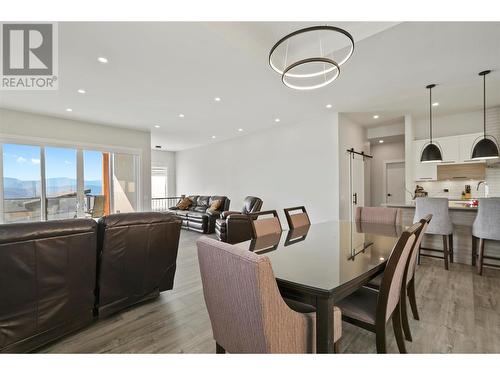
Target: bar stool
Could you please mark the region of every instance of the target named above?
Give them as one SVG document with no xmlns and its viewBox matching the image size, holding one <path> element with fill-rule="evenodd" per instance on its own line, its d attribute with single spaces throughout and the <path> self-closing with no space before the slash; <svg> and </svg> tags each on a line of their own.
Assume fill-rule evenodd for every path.
<svg viewBox="0 0 500 375">
<path fill-rule="evenodd" d="M 420 264 L 420 256 L 427 256 L 442 259 L 444 259 L 445 270 L 449 269 L 448 261 L 449 262 L 453 263 L 453 225 L 449 213 L 449 203 L 447 198 L 416 198 L 416 209 L 415 211 L 414 222 L 418 222 L 427 215 L 432 214 L 432 220 L 429 224 L 425 233 L 432 235 L 438 235 L 442 236 L 443 242 L 443 250 L 422 247 L 421 245 L 418 251 L 418 264 Z M 421 249 L 433 252 L 443 253 L 443 257 L 431 254 L 425 254 L 421 253 Z"/>
<path fill-rule="evenodd" d="M 477 262 L 478 274 L 482 276 L 483 265 L 498 267 L 498 265 L 488 264 L 484 264 L 484 259 L 489 259 L 500 260 L 498 257 L 484 256 L 484 246 L 486 240 L 495 241 L 500 241 L 500 198 L 482 198 L 478 200 L 479 202 L 477 215 L 472 228 L 472 265 L 475 266 L 477 256 Z M 479 239 L 479 246 L 477 246 L 477 239 Z"/>
</svg>

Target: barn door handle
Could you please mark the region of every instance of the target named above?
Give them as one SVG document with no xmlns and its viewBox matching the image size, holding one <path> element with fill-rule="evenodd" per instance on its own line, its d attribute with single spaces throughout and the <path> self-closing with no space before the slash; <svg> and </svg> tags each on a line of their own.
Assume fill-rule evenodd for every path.
<svg viewBox="0 0 500 375">
<path fill-rule="evenodd" d="M 353 196 L 353 204 L 357 205 L 357 193 L 354 193 Z"/>
</svg>

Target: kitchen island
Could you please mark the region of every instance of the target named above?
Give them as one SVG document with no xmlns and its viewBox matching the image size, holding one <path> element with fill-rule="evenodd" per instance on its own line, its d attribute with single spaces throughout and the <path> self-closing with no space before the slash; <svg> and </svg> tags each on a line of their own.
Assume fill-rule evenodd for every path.
<svg viewBox="0 0 500 375">
<path fill-rule="evenodd" d="M 471 264 L 472 260 L 472 225 L 475 219 L 477 212 L 477 207 L 463 207 L 451 206 L 449 209 L 451 220 L 454 226 L 453 237 L 453 244 L 454 262 L 466 264 Z M 390 207 L 401 208 L 402 212 L 402 220 L 404 225 L 412 225 L 415 212 L 415 204 L 387 204 L 386 207 Z M 429 235 L 424 238 L 422 246 L 437 249 L 443 249 L 442 237 L 437 235 Z M 500 242 L 486 241 L 485 248 L 485 255 L 500 257 Z M 485 260 L 485 262 L 494 264 L 499 263 L 492 260 Z M 427 253 L 423 249 L 421 253 Z M 432 253 L 435 255 L 441 255 L 438 253 Z"/>
</svg>

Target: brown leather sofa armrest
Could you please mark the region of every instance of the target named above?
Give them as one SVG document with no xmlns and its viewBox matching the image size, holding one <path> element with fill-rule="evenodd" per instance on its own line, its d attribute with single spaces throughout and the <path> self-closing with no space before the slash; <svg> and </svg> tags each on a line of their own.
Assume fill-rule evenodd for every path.
<svg viewBox="0 0 500 375">
<path fill-rule="evenodd" d="M 232 244 L 252 239 L 253 235 L 253 232 L 251 220 L 249 216 L 244 214 L 238 213 L 234 213 L 229 215 L 226 221 L 226 230 L 227 242 Z"/>
<path fill-rule="evenodd" d="M 221 213 L 220 218 L 225 219 L 230 215 L 233 214 L 241 214 L 241 212 L 235 211 L 225 211 Z"/>
</svg>

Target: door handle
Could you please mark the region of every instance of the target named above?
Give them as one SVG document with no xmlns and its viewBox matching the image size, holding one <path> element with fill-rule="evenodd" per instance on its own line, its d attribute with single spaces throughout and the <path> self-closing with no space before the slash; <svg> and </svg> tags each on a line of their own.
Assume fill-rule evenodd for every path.
<svg viewBox="0 0 500 375">
<path fill-rule="evenodd" d="M 389 197 L 393 196 L 389 193 L 386 195 Z"/>
<path fill-rule="evenodd" d="M 354 193 L 353 196 L 353 204 L 357 205 L 357 193 Z"/>
</svg>

